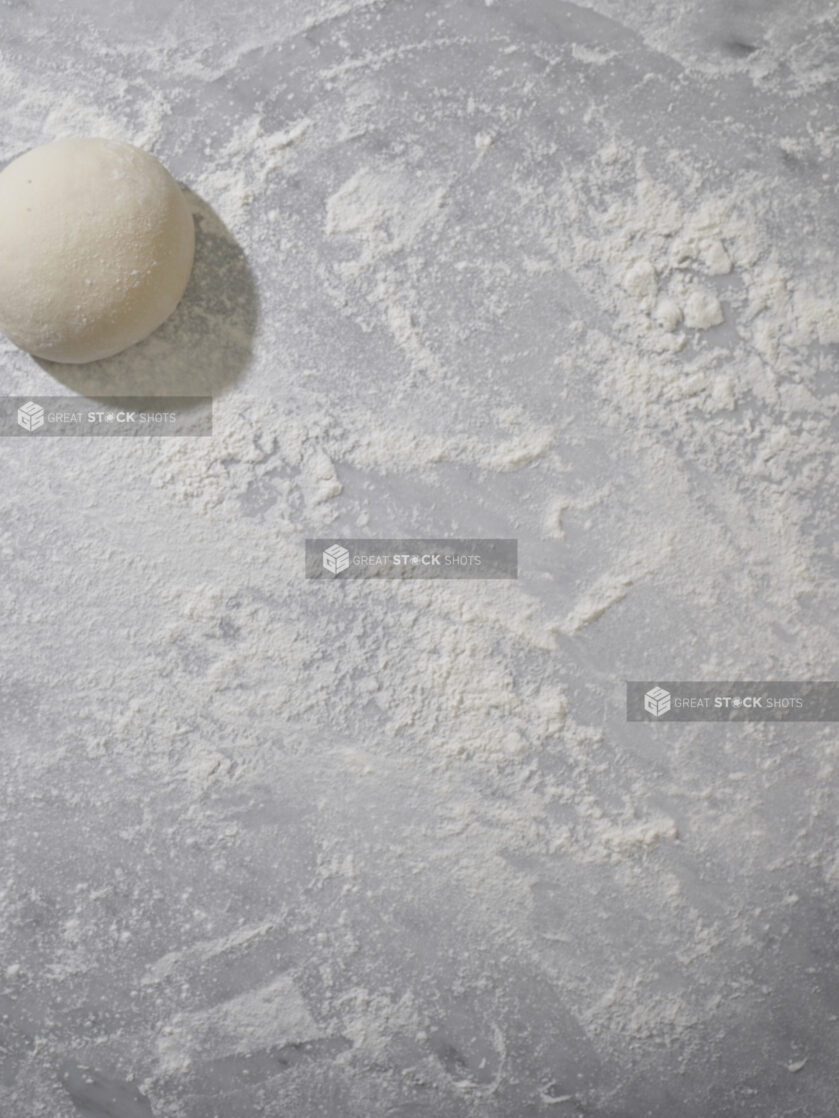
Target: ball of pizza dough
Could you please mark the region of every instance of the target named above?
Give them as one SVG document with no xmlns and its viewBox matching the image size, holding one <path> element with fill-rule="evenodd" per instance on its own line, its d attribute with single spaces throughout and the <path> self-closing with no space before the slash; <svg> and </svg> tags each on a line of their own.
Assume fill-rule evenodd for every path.
<svg viewBox="0 0 839 1118">
<path fill-rule="evenodd" d="M 17 346 L 36 356 L 58 362 L 83 363 L 111 356 L 147 337 L 173 312 L 186 287 L 194 259 L 194 229 L 192 215 L 179 185 L 157 159 L 127 143 L 103 139 L 81 138 L 60 140 L 37 148 L 12 161 L 0 174 L 0 328 Z"/>
</svg>

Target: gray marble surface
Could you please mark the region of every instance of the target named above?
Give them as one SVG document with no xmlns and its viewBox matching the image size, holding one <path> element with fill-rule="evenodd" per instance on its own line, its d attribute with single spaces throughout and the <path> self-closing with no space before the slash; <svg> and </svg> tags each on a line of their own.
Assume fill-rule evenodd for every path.
<svg viewBox="0 0 839 1118">
<path fill-rule="evenodd" d="M 96 440 L 2 441 L 0 708 L 2 731 L 0 930 L 0 1114 L 7 1118 L 528 1118 L 551 1114 L 604 1118 L 825 1118 L 839 1111 L 837 741 L 832 726 L 627 726 L 624 678 L 836 678 L 836 340 L 830 331 L 839 223 L 836 193 L 837 5 L 708 0 L 381 0 L 106 4 L 103 0 L 2 0 L 0 4 L 0 161 L 63 134 L 114 134 L 151 148 L 189 189 L 199 236 L 194 278 L 179 311 L 153 338 L 110 362 L 74 368 L 38 363 L 5 344 L 1 358 L 9 394 L 213 393 L 215 438 L 184 449 Z M 683 197 L 685 210 L 748 194 L 761 260 L 749 262 L 745 232 L 732 273 L 713 278 L 727 321 L 672 352 L 635 346 L 635 319 L 601 276 L 652 245 L 669 196 Z M 516 591 L 404 594 L 303 584 L 303 536 L 517 536 L 522 568 Z M 359 226 L 329 227 L 335 198 L 361 169 L 376 174 Z M 513 469 L 503 448 L 546 424 L 556 440 Z M 817 342 L 792 294 L 808 282 L 826 299 Z M 567 696 L 566 728 L 535 712 L 541 683 Z M 589 219 L 625 202 L 626 238 Z M 733 381 L 733 407 L 714 411 L 713 378 Z M 545 529 L 546 510 L 564 494 L 563 531 Z M 439 188 L 444 216 L 413 221 Z"/>
</svg>

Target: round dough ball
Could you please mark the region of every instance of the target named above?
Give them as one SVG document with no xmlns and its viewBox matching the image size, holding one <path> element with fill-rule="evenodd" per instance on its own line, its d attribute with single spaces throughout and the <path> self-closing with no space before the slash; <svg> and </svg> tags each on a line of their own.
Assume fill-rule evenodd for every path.
<svg viewBox="0 0 839 1118">
<path fill-rule="evenodd" d="M 11 162 L 0 174 L 0 329 L 18 346 L 36 356 L 58 362 L 83 363 L 114 355 L 149 335 L 172 313 L 188 283 L 194 256 L 194 221 L 181 189 L 166 169 L 152 156 L 126 143 L 101 139 L 64 139 L 37 148 Z"/>
</svg>

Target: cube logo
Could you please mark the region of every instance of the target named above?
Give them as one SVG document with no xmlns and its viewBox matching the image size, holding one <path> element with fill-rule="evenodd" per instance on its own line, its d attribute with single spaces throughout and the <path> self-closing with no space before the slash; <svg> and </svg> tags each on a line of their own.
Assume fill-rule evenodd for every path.
<svg viewBox="0 0 839 1118">
<path fill-rule="evenodd" d="M 39 405 L 30 401 L 18 408 L 17 415 L 17 419 L 18 425 L 30 432 L 37 430 L 44 425 L 44 409 Z"/>
<path fill-rule="evenodd" d="M 671 696 L 669 692 L 657 685 L 644 694 L 644 709 L 653 716 L 658 718 L 667 713 L 671 708 Z"/>
<path fill-rule="evenodd" d="M 345 548 L 338 544 L 335 544 L 323 551 L 323 567 L 328 571 L 336 575 L 348 568 L 350 560 L 349 551 Z"/>
</svg>

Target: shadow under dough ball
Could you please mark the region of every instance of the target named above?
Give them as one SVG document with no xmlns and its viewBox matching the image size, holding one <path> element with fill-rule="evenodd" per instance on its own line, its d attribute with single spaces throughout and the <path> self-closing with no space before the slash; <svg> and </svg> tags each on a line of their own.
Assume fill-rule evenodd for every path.
<svg viewBox="0 0 839 1118">
<path fill-rule="evenodd" d="M 18 347 L 38 357 L 54 361 L 79 364 L 111 356 L 146 338 L 173 312 L 186 287 L 192 267 L 194 251 L 194 221 L 180 186 L 157 159 L 129 144 L 105 139 L 80 138 L 60 140 L 37 148 L 17 158 L 0 173 L 0 328 Z"/>
</svg>

